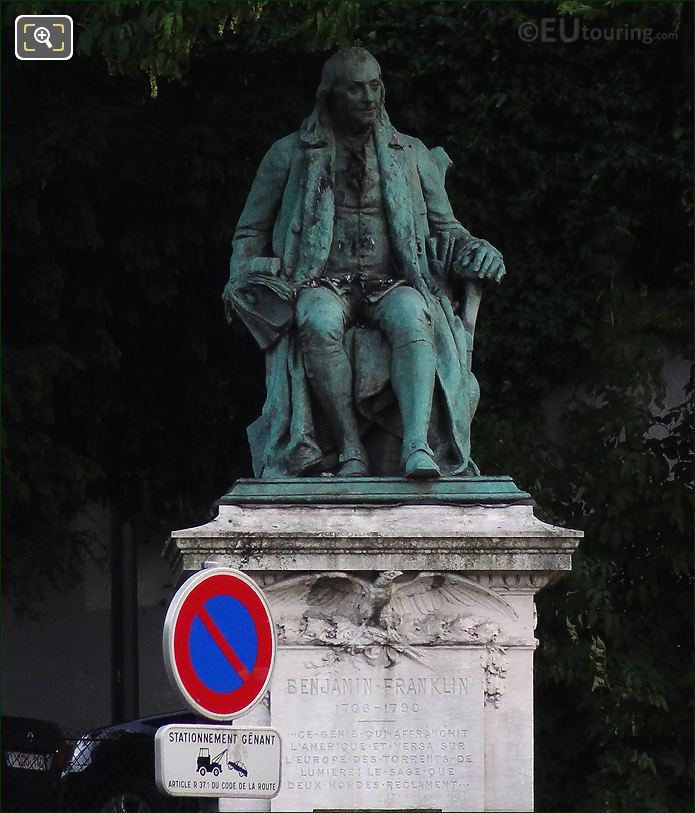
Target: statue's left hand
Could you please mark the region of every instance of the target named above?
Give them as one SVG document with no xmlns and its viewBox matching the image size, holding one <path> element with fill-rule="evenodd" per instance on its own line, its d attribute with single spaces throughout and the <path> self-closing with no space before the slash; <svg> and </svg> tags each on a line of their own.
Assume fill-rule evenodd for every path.
<svg viewBox="0 0 695 813">
<path fill-rule="evenodd" d="M 500 283 L 506 273 L 503 256 L 497 249 L 485 240 L 475 239 L 469 241 L 459 255 L 454 260 L 453 266 L 455 271 L 465 278 L 489 279 Z"/>
</svg>

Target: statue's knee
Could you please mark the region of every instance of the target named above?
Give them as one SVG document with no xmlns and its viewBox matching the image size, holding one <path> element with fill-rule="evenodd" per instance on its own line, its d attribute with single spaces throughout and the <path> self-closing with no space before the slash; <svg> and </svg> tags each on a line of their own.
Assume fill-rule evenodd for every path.
<svg viewBox="0 0 695 813">
<path fill-rule="evenodd" d="M 342 347 L 344 331 L 344 318 L 340 306 L 326 297 L 316 296 L 307 296 L 303 294 L 297 305 L 296 318 L 297 332 L 302 348 L 306 350 L 327 352 Z"/>
<path fill-rule="evenodd" d="M 389 301 L 384 303 L 380 321 L 380 326 L 389 339 L 392 346 L 396 347 L 416 341 L 423 341 L 431 343 L 432 339 L 431 317 L 426 303 L 421 294 L 412 288 L 401 286 L 393 291 L 389 297 Z"/>
</svg>

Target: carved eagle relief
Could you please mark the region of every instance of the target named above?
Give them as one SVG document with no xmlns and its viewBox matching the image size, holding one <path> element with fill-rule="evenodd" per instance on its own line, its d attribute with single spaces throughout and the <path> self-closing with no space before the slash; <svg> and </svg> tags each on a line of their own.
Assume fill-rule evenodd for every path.
<svg viewBox="0 0 695 813">
<path fill-rule="evenodd" d="M 281 639 L 330 644 L 341 646 L 382 642 L 415 644 L 469 642 L 490 643 L 500 633 L 500 616 L 515 620 L 517 612 L 496 593 L 465 577 L 452 573 L 421 572 L 414 576 L 395 570 L 380 572 L 373 580 L 352 573 L 338 572 L 307 574 L 286 578 L 265 588 Z"/>
</svg>

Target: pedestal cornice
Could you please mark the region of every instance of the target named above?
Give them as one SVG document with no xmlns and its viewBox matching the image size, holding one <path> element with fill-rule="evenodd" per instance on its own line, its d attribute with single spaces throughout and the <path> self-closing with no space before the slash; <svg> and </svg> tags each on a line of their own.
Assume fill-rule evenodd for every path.
<svg viewBox="0 0 695 813">
<path fill-rule="evenodd" d="M 550 525 L 535 518 L 531 504 L 499 504 L 487 505 L 295 505 L 221 504 L 216 518 L 205 525 L 173 532 L 165 553 L 173 568 L 180 573 L 197 570 L 207 558 L 244 570 L 262 571 L 347 570 L 379 570 L 393 568 L 405 571 L 433 570 L 450 571 L 561 572 L 571 569 L 571 556 L 581 537 L 581 532 Z"/>
</svg>

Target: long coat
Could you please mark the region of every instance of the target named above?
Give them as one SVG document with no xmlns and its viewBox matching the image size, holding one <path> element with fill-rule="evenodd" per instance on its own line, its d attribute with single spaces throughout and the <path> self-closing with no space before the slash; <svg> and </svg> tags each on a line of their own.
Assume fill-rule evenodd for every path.
<svg viewBox="0 0 695 813">
<path fill-rule="evenodd" d="M 335 211 L 334 188 L 335 143 L 332 130 L 315 110 L 300 130 L 274 143 L 262 160 L 234 235 L 230 280 L 224 294 L 266 353 L 267 398 L 261 415 L 248 429 L 256 477 L 298 475 L 329 459 L 331 441 L 315 419 L 301 351 L 292 328 L 295 295 L 300 286 L 319 279 L 326 268 L 332 241 Z M 470 423 L 479 392 L 469 361 L 472 338 L 466 333 L 445 292 L 446 281 L 433 272 L 438 244 L 455 239 L 457 248 L 474 238 L 455 218 L 444 188 L 443 176 L 427 148 L 418 140 L 395 131 L 384 113 L 374 132 L 380 180 L 394 259 L 401 278 L 425 296 L 432 318 L 438 382 L 443 406 L 436 435 L 435 453 L 448 471 L 462 472 L 470 463 Z M 395 435 L 392 418 L 379 420 L 384 404 L 394 404 L 388 385 L 389 348 L 375 331 L 358 330 L 347 333 L 347 348 L 355 369 L 355 403 L 359 414 L 367 421 L 380 423 Z M 367 359 L 378 374 L 360 375 L 360 358 Z"/>
</svg>

